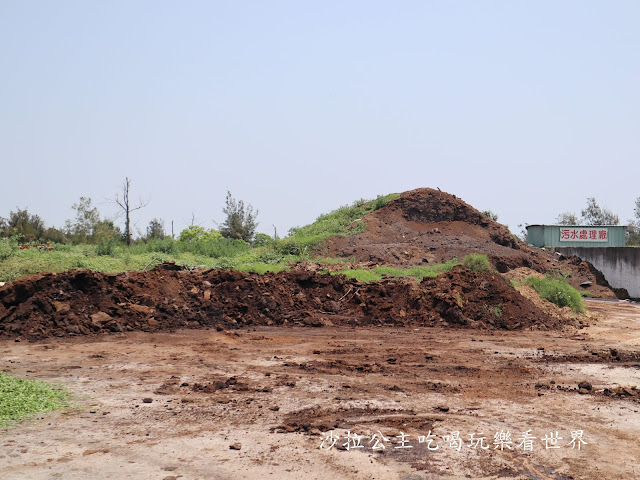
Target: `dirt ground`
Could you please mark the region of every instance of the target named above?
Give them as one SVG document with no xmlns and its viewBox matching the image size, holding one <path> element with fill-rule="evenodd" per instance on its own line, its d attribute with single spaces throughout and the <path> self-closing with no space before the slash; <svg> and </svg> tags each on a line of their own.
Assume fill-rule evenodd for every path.
<svg viewBox="0 0 640 480">
<path fill-rule="evenodd" d="M 590 300 L 587 305 L 599 316 L 587 328 L 544 331 L 469 330 L 440 327 L 320 327 L 258 326 L 229 331 L 183 329 L 173 332 L 127 332 L 110 335 L 52 338 L 35 343 L 0 340 L 1 369 L 17 375 L 61 384 L 73 394 L 77 409 L 47 414 L 32 422 L 0 432 L 0 479 L 243 479 L 247 478 L 436 479 L 640 479 L 640 405 L 636 386 L 640 385 L 640 304 Z M 571 433 L 580 430 L 586 443 L 571 449 Z M 530 429 L 533 451 L 525 451 L 520 438 Z M 558 432 L 558 449 L 545 449 L 545 439 Z M 470 447 L 470 435 L 484 438 L 485 449 Z M 364 436 L 358 440 L 346 442 L 347 432 Z M 455 441 L 455 431 L 463 441 L 459 451 Z"/>
</svg>

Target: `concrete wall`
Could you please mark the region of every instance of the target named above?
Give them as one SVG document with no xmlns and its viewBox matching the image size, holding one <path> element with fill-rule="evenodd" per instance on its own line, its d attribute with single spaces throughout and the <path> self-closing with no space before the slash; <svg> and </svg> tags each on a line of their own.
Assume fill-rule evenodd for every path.
<svg viewBox="0 0 640 480">
<path fill-rule="evenodd" d="M 640 298 L 640 247 L 610 247 L 606 248 L 592 247 L 562 247 L 555 250 L 566 255 L 575 255 L 586 261 L 590 262 L 596 268 L 601 271 L 611 286 L 615 288 L 626 288 L 631 298 Z"/>
</svg>

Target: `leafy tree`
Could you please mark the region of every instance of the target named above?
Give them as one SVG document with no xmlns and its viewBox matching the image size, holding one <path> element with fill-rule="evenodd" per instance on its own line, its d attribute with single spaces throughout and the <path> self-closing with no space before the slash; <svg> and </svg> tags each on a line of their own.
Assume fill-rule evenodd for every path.
<svg viewBox="0 0 640 480">
<path fill-rule="evenodd" d="M 220 233 L 213 229 L 206 231 L 203 227 L 196 225 L 192 225 L 182 230 L 178 238 L 178 241 L 187 243 L 192 242 L 204 241 L 206 242 L 214 240 L 223 237 Z"/>
<path fill-rule="evenodd" d="M 619 225 L 619 217 L 609 210 L 605 208 L 601 208 L 594 197 L 587 197 L 587 207 L 580 212 L 582 216 L 579 220 L 575 214 L 568 212 L 561 213 L 556 219 L 557 224 L 562 225 Z"/>
<path fill-rule="evenodd" d="M 17 235 L 21 236 L 24 241 L 34 241 L 42 238 L 45 231 L 45 223 L 38 215 L 30 214 L 26 208 L 22 210 L 18 208 L 16 212 L 11 211 L 9 217 L 6 221 L 6 227 L 4 231 L 4 236 L 12 236 Z"/>
<path fill-rule="evenodd" d="M 161 219 L 153 218 L 149 223 L 147 227 L 147 232 L 146 239 L 164 239 L 166 235 L 164 228 L 164 221 Z"/>
<path fill-rule="evenodd" d="M 92 201 L 90 197 L 81 197 L 78 203 L 73 204 L 72 209 L 76 211 L 76 216 L 74 221 L 68 220 L 65 224 L 65 230 L 67 235 L 72 238 L 74 243 L 89 243 L 93 240 L 96 226 L 100 220 L 100 215 L 97 207 L 92 207 Z"/>
<path fill-rule="evenodd" d="M 577 216 L 575 214 L 568 212 L 564 212 L 559 215 L 558 215 L 556 219 L 556 223 L 559 225 L 563 225 L 568 226 L 578 225 L 579 223 Z"/>
<path fill-rule="evenodd" d="M 120 241 L 123 237 L 121 229 L 114 224 L 113 220 L 107 219 L 101 219 L 95 226 L 93 234 L 93 238 L 96 243 L 105 240 L 111 240 Z"/>
<path fill-rule="evenodd" d="M 584 225 L 615 225 L 619 224 L 619 217 L 606 208 L 601 208 L 597 203 L 594 197 L 589 197 L 587 200 L 587 208 L 581 211 Z"/>
<path fill-rule="evenodd" d="M 227 191 L 226 206 L 223 208 L 226 218 L 222 225 L 220 232 L 224 238 L 228 238 L 241 239 L 250 243 L 255 233 L 258 223 L 256 219 L 258 211 L 253 212 L 253 207 L 249 204 L 246 208 L 243 200 L 237 201 L 232 197 L 231 192 Z"/>
<path fill-rule="evenodd" d="M 626 244 L 635 246 L 640 245 L 640 196 L 635 201 L 634 212 L 635 220 L 629 220 L 628 225 L 626 231 L 627 234 L 626 239 Z"/>
<path fill-rule="evenodd" d="M 626 229 L 626 245 L 632 246 L 636 246 L 640 245 L 640 229 L 635 223 L 630 223 Z"/>
<path fill-rule="evenodd" d="M 63 243 L 67 242 L 67 238 L 64 232 L 54 227 L 51 227 L 46 229 L 42 237 L 44 241 L 48 242 Z"/>
<path fill-rule="evenodd" d="M 266 234 L 262 233 L 257 233 L 254 239 L 253 246 L 256 247 L 266 246 L 274 244 L 275 240 L 270 236 Z"/>
</svg>

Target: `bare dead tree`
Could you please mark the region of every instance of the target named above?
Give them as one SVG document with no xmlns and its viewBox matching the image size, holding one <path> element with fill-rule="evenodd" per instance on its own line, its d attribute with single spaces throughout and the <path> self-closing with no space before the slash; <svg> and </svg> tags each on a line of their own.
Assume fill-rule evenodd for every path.
<svg viewBox="0 0 640 480">
<path fill-rule="evenodd" d="M 124 235 L 127 246 L 131 246 L 131 240 L 130 217 L 130 213 L 145 207 L 149 204 L 149 200 L 145 201 L 140 200 L 135 208 L 132 206 L 130 200 L 130 187 L 131 181 L 127 176 L 122 186 L 122 198 L 119 193 L 116 195 L 115 202 L 123 211 L 125 215 L 125 230 Z"/>
</svg>

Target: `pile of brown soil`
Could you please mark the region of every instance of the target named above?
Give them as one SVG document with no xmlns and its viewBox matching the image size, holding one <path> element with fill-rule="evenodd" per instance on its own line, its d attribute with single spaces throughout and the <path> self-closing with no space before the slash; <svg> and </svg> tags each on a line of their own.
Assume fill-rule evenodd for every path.
<svg viewBox="0 0 640 480">
<path fill-rule="evenodd" d="M 363 233 L 352 236 L 331 238 L 327 244 L 329 255 L 340 257 L 354 257 L 359 261 L 369 261 L 394 265 L 408 265 L 440 263 L 455 257 L 459 259 L 470 253 L 486 253 L 501 272 L 521 266 L 530 266 L 539 259 L 532 258 L 529 251 L 522 252 L 519 243 L 506 227 L 492 220 L 454 195 L 429 188 L 422 188 L 403 193 L 383 207 L 363 217 L 367 227 Z"/>
<path fill-rule="evenodd" d="M 581 283 L 589 281 L 593 283 L 589 289 L 598 296 L 611 298 L 615 296 L 603 276 L 590 265 L 576 257 L 569 258 L 531 247 L 518 239 L 504 226 L 492 220 L 456 196 L 445 192 L 428 188 L 421 188 L 402 193 L 399 198 L 391 201 L 381 208 L 363 217 L 366 227 L 365 231 L 357 235 L 331 238 L 327 241 L 325 254 L 333 257 L 352 258 L 359 262 L 399 266 L 426 265 L 445 262 L 455 258 L 459 260 L 472 253 L 486 254 L 498 271 L 503 273 L 519 267 L 527 267 L 542 273 L 552 270 L 562 271 L 570 274 L 569 283 L 576 287 Z"/>
<path fill-rule="evenodd" d="M 600 315 L 594 312 L 587 311 L 583 313 L 578 314 L 572 311 L 569 306 L 561 307 L 545 299 L 540 297 L 536 290 L 525 283 L 525 279 L 530 276 L 542 278 L 542 274 L 526 267 L 522 267 L 508 272 L 502 276 L 508 280 L 514 281 L 516 290 L 540 309 L 552 317 L 557 318 L 564 323 L 570 323 L 577 322 L 582 325 L 591 323 L 601 317 Z"/>
<path fill-rule="evenodd" d="M 152 271 L 111 274 L 83 270 L 33 275 L 21 278 L 0 288 L 0 336 L 39 339 L 49 337 L 138 330 L 150 331 L 190 327 L 208 327 L 231 328 L 250 325 L 298 324 L 314 326 L 331 325 L 403 325 L 420 326 L 449 325 L 472 328 L 520 329 L 527 328 L 557 328 L 563 322 L 546 314 L 517 292 L 498 274 L 476 273 L 459 266 L 448 273 L 419 283 L 402 280 L 385 280 L 370 284 L 363 284 L 340 275 L 323 275 L 299 268 L 289 272 L 260 275 L 226 270 L 180 271 L 168 265 L 161 265 Z"/>
</svg>

